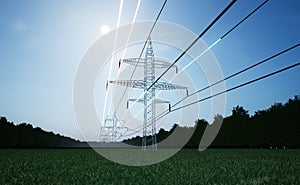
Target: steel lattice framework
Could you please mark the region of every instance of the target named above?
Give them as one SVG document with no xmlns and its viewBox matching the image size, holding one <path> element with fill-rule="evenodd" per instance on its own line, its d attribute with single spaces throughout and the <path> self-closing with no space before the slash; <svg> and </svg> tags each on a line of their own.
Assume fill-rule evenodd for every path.
<svg viewBox="0 0 300 185">
<path fill-rule="evenodd" d="M 109 81 L 109 82 L 114 84 L 126 86 L 134 88 L 138 88 L 140 89 L 146 86 L 147 85 L 147 81 L 143 80 L 121 80 L 117 81 Z M 157 82 L 153 87 L 154 89 L 159 90 L 166 90 L 183 89 L 187 89 L 186 87 L 170 83 L 166 82 Z"/>
<path fill-rule="evenodd" d="M 127 108 L 129 104 L 132 101 L 144 104 L 144 114 L 143 129 L 142 146 L 142 150 L 145 151 L 148 146 L 152 146 L 152 150 L 157 150 L 156 128 L 155 119 L 155 104 L 164 103 L 168 103 L 170 107 L 170 101 L 162 100 L 155 98 L 155 90 L 168 90 L 183 89 L 188 90 L 188 88 L 183 86 L 167 82 L 157 82 L 152 88 L 148 89 L 155 80 L 155 68 L 170 68 L 171 64 L 162 60 L 156 60 L 154 56 L 153 48 L 150 36 L 147 41 L 147 45 L 145 57 L 144 59 L 137 58 L 121 59 L 119 61 L 119 67 L 122 62 L 132 65 L 138 66 L 144 68 L 144 80 L 125 80 L 109 81 L 109 83 L 125 86 L 133 88 L 144 89 L 144 95 L 143 99 L 128 99 L 127 104 Z M 178 67 L 174 65 L 173 67 L 178 71 Z"/>
<path fill-rule="evenodd" d="M 124 120 L 120 120 L 116 117 L 115 113 L 113 116 L 107 116 L 105 120 L 104 125 L 102 128 L 101 126 L 100 142 L 116 142 L 117 138 L 122 136 L 127 130 L 128 132 L 128 127 L 125 126 L 125 122 Z"/>
</svg>

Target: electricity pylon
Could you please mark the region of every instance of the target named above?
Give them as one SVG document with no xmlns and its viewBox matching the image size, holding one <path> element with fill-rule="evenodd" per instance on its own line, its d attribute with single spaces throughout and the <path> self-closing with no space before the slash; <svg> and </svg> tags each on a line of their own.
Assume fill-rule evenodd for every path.
<svg viewBox="0 0 300 185">
<path fill-rule="evenodd" d="M 122 61 L 123 62 L 132 65 L 144 68 L 144 80 L 124 80 L 108 81 L 113 84 L 127 86 L 133 88 L 144 89 L 144 95 L 143 99 L 128 99 L 127 104 L 127 109 L 129 106 L 129 102 L 133 101 L 139 103 L 144 103 L 144 114 L 143 129 L 142 146 L 142 150 L 144 151 L 148 148 L 146 147 L 151 145 L 153 150 L 157 150 L 156 128 L 155 119 L 155 104 L 162 103 L 168 103 L 170 108 L 170 102 L 168 101 L 162 100 L 155 98 L 155 90 L 166 90 L 183 89 L 188 90 L 188 88 L 183 86 L 171 83 L 158 81 L 148 91 L 147 89 L 152 85 L 155 80 L 155 69 L 160 68 L 168 68 L 171 64 L 167 62 L 160 60 L 156 60 L 154 56 L 153 48 L 150 36 L 147 41 L 147 45 L 145 57 L 144 59 L 138 58 L 120 59 L 119 64 L 119 68 Z M 172 66 L 176 69 L 176 73 L 179 71 L 176 65 Z"/>
<path fill-rule="evenodd" d="M 113 116 L 107 116 L 104 122 L 104 124 L 101 128 L 100 138 L 100 142 L 107 142 L 105 143 L 116 142 L 117 140 L 117 138 L 121 137 L 127 130 L 128 132 L 128 127 L 125 126 L 125 122 L 124 120 L 120 120 L 116 117 L 115 113 Z"/>
</svg>

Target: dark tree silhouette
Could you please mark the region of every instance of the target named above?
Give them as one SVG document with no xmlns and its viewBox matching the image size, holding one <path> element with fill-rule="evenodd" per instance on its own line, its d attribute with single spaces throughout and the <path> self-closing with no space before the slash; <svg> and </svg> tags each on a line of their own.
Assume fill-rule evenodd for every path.
<svg viewBox="0 0 300 185">
<path fill-rule="evenodd" d="M 0 147 L 33 147 L 31 148 L 40 147 L 75 147 L 81 144 L 82 143 L 71 138 L 62 136 L 58 134 L 54 134 L 53 132 L 47 132 L 38 127 L 34 128 L 31 124 L 23 123 L 16 125 L 15 126 L 12 122 L 8 122 L 6 118 L 1 116 L 0 121 Z"/>
<path fill-rule="evenodd" d="M 199 143 L 206 128 L 217 126 L 223 121 L 220 131 L 210 147 L 228 147 L 233 148 L 237 147 L 254 148 L 278 148 L 300 148 L 300 100 L 299 96 L 295 96 L 294 99 L 290 99 L 284 104 L 280 103 L 276 103 L 266 110 L 259 110 L 254 113 L 254 115 L 250 116 L 247 110 L 238 105 L 232 109 L 232 115 L 224 118 L 220 115 L 216 115 L 212 124 L 208 124 L 206 120 L 202 119 L 198 119 L 193 127 L 182 127 L 176 123 L 170 131 L 160 129 L 157 135 L 157 137 L 159 144 L 164 141 L 176 130 L 177 136 L 173 138 L 175 142 L 170 142 L 165 145 L 160 145 L 163 147 L 178 147 L 177 143 L 181 143 L 182 138 L 179 136 L 193 133 L 191 137 L 186 144 L 185 147 L 190 148 L 198 148 Z M 40 127 L 33 128 L 31 124 L 23 123 L 16 125 L 9 121 L 4 117 L 0 117 L 0 147 L 72 147 L 83 146 L 82 143 L 73 139 L 49 132 L 43 131 Z M 128 144 L 140 146 L 142 138 L 139 136 L 122 141 Z"/>
<path fill-rule="evenodd" d="M 201 119 L 197 120 L 195 126 L 189 128 L 185 127 L 181 127 L 177 124 L 169 131 L 162 130 L 157 134 L 158 142 L 168 137 L 172 133 L 175 128 L 179 129 L 182 133 L 186 133 L 188 131 L 194 131 L 192 136 L 185 146 L 188 148 L 198 148 L 199 143 L 206 128 L 215 126 L 223 121 L 220 131 L 210 147 L 251 148 L 287 148 L 285 147 L 294 148 L 300 148 L 300 99 L 298 95 L 293 99 L 289 99 L 286 104 L 278 103 L 273 104 L 269 109 L 256 111 L 253 116 L 250 116 L 248 111 L 243 107 L 238 105 L 232 109 L 232 115 L 224 118 L 220 115 L 216 115 L 212 124 L 210 126 L 205 120 Z M 137 137 L 130 139 L 124 141 L 127 143 L 140 143 L 141 137 Z"/>
</svg>

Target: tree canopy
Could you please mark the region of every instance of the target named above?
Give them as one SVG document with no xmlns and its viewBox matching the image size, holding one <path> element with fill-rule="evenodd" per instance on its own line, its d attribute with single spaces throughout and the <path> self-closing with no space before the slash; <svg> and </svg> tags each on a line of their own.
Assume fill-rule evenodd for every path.
<svg viewBox="0 0 300 185">
<path fill-rule="evenodd" d="M 204 132 L 207 127 L 212 127 L 222 122 L 220 130 L 217 136 L 210 147 L 223 147 L 238 148 L 236 147 L 251 148 L 293 148 L 300 147 L 300 101 L 299 96 L 295 96 L 294 99 L 289 99 L 285 104 L 279 103 L 274 103 L 269 109 L 255 111 L 254 115 L 250 115 L 248 110 L 243 107 L 238 105 L 232 109 L 232 114 L 224 118 L 220 115 L 216 115 L 213 122 L 210 124 L 205 120 L 199 119 L 195 122 L 195 126 L 190 128 L 182 127 L 176 124 L 170 131 L 161 130 L 157 135 L 158 141 L 159 142 L 171 135 L 175 127 L 178 128 L 183 132 L 188 129 L 195 131 L 185 147 L 190 148 L 197 148 Z M 123 141 L 127 143 L 136 145 L 140 143 L 141 137 L 137 137 Z"/>
</svg>

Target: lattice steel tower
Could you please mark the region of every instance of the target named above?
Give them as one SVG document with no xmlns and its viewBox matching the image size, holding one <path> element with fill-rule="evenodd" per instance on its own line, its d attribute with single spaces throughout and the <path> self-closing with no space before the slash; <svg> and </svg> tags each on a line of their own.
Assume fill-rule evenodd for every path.
<svg viewBox="0 0 300 185">
<path fill-rule="evenodd" d="M 122 59 L 121 58 L 119 62 L 123 61 L 124 62 L 131 65 L 142 67 L 144 68 L 144 80 L 124 80 L 108 81 L 111 83 L 130 87 L 135 88 L 144 89 L 144 95 L 143 99 L 128 99 L 127 104 L 127 108 L 130 101 L 132 101 L 144 104 L 144 117 L 143 126 L 142 149 L 144 151 L 148 148 L 146 147 L 151 145 L 153 150 L 157 150 L 156 128 L 155 119 L 155 104 L 162 103 L 168 103 L 170 108 L 170 102 L 168 101 L 162 100 L 155 98 L 155 90 L 162 90 L 185 89 L 187 92 L 187 87 L 182 86 L 166 82 L 162 82 L 160 81 L 155 84 L 151 89 L 147 90 L 153 83 L 155 80 L 155 69 L 160 68 L 168 68 L 171 64 L 167 62 L 160 60 L 155 59 L 153 49 L 151 38 L 149 37 L 147 41 L 147 46 L 145 56 L 145 58 L 143 59 L 136 58 Z M 178 68 L 174 65 L 173 67 L 176 68 L 176 73 L 178 72 Z"/>
<path fill-rule="evenodd" d="M 119 120 L 116 116 L 116 114 L 111 115 L 113 116 L 107 116 L 104 122 L 104 124 L 101 128 L 100 133 L 100 142 L 108 143 L 117 141 L 117 138 L 120 138 L 127 130 L 128 132 L 128 127 L 125 126 L 125 121 L 123 120 Z"/>
</svg>

